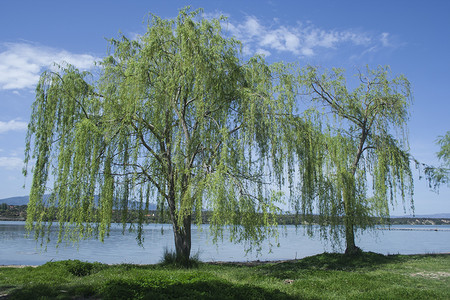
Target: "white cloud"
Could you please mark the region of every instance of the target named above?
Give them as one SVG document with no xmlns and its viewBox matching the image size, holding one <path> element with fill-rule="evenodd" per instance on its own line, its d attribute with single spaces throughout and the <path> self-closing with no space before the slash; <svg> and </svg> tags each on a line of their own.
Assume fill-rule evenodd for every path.
<svg viewBox="0 0 450 300">
<path fill-rule="evenodd" d="M 54 62 L 59 63 L 66 62 L 71 64 L 80 69 L 88 69 L 92 67 L 96 58 L 87 54 L 74 54 L 67 51 L 25 43 L 4 43 L 0 45 L 2 49 L 0 53 L 0 90 L 8 90 L 29 89 L 34 87 L 38 80 L 43 68 L 50 67 Z"/>
<path fill-rule="evenodd" d="M 17 169 L 21 169 L 23 166 L 23 160 L 17 157 L 0 157 L 0 168 L 4 168 L 10 170 Z"/>
<path fill-rule="evenodd" d="M 257 49 L 255 53 L 258 54 L 262 55 L 266 57 L 270 56 L 271 54 L 270 52 L 264 49 L 258 48 L 260 49 Z"/>
<path fill-rule="evenodd" d="M 26 130 L 28 125 L 26 122 L 14 120 L 9 120 L 11 121 L 5 122 L 0 121 L 0 133 L 4 133 L 10 131 L 21 131 Z"/>
<path fill-rule="evenodd" d="M 383 32 L 381 35 L 380 40 L 382 44 L 384 47 L 388 47 L 390 46 L 389 37 L 389 33 Z"/>
<path fill-rule="evenodd" d="M 259 21 L 255 18 L 249 17 L 245 22 L 245 23 L 242 27 L 246 30 L 250 37 L 252 37 L 260 34 L 264 29 L 259 23 Z"/>
<path fill-rule="evenodd" d="M 386 46 L 385 40 L 376 38 L 369 34 L 350 30 L 325 30 L 311 24 L 305 24 L 299 23 L 294 26 L 285 26 L 279 25 L 279 20 L 274 20 L 270 26 L 266 25 L 257 18 L 253 16 L 248 16 L 243 22 L 239 23 L 228 22 L 224 25 L 224 29 L 243 42 L 244 46 L 244 54 L 252 53 L 268 53 L 272 50 L 283 52 L 288 52 L 295 55 L 308 56 L 314 56 L 319 49 L 331 49 L 335 50 L 342 45 L 347 44 L 368 48 L 372 47 L 377 43 Z M 382 38 L 387 39 L 389 33 L 383 33 Z"/>
</svg>

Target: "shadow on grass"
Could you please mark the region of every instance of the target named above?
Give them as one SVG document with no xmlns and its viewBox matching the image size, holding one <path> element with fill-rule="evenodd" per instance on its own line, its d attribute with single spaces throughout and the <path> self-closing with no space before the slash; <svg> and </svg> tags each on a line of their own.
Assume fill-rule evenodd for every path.
<svg viewBox="0 0 450 300">
<path fill-rule="evenodd" d="M 253 299 L 286 299 L 291 300 L 300 298 L 288 295 L 278 290 L 269 290 L 259 287 L 248 285 L 233 284 L 225 281 L 217 280 L 200 281 L 184 283 L 178 282 L 167 282 L 155 280 L 138 280 L 114 279 L 106 282 L 102 287 L 95 289 L 91 287 L 83 286 L 79 286 L 68 288 L 61 286 L 55 286 L 48 284 L 40 284 L 29 286 L 25 286 L 19 289 L 14 290 L 7 295 L 5 299 L 37 299 L 42 297 L 46 299 L 154 299 L 244 299 L 248 300 Z"/>
<path fill-rule="evenodd" d="M 261 265 L 259 268 L 272 276 L 280 278 L 285 278 L 287 273 L 297 272 L 301 270 L 328 270 L 355 271 L 361 269 L 373 269 L 378 266 L 390 263 L 394 263 L 404 261 L 403 257 L 398 255 L 386 256 L 381 254 L 370 252 L 364 252 L 360 254 L 351 256 L 338 253 L 325 253 L 309 257 L 307 257 L 297 261 L 291 261 L 274 264 Z"/>
<path fill-rule="evenodd" d="M 248 285 L 232 284 L 228 282 L 217 280 L 199 281 L 187 283 L 176 283 L 164 286 L 147 285 L 146 282 L 129 282 L 122 280 L 115 280 L 107 283 L 102 292 L 103 299 L 170 299 L 260 299 L 298 299 L 298 297 L 294 297 L 286 294 L 278 290 L 269 290 L 259 287 Z"/>
<path fill-rule="evenodd" d="M 17 288 L 17 287 L 5 295 L 3 299 L 9 299 L 7 300 L 18 299 L 84 299 L 95 299 L 95 290 L 90 286 L 83 286 L 85 285 L 66 287 L 66 286 L 46 284 L 40 283 L 42 284 L 37 284 L 27 285 Z"/>
</svg>

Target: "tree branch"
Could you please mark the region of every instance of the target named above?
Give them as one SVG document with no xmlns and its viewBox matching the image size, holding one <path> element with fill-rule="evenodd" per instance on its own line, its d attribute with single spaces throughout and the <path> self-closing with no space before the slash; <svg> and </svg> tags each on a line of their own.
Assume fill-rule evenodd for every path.
<svg viewBox="0 0 450 300">
<path fill-rule="evenodd" d="M 316 81 L 310 85 L 318 96 L 332 107 L 338 114 L 347 119 L 351 121 L 357 125 L 361 127 L 363 122 L 357 118 L 346 113 L 343 107 L 339 105 L 332 95 L 328 93 L 318 81 Z M 319 87 L 321 91 L 318 90 L 314 84 L 315 84 Z"/>
</svg>

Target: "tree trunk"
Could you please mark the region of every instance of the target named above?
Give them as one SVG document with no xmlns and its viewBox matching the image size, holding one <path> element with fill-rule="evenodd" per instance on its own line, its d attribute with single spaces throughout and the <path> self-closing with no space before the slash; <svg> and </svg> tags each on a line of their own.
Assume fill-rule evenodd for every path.
<svg viewBox="0 0 450 300">
<path fill-rule="evenodd" d="M 187 266 L 189 263 L 191 248 L 191 216 L 189 215 L 183 218 L 182 226 L 178 226 L 175 221 L 173 222 L 174 236 L 176 255 L 176 261 L 181 264 Z"/>
<path fill-rule="evenodd" d="M 183 215 L 182 220 L 179 219 L 179 213 L 180 213 L 177 209 L 175 199 L 175 188 L 174 177 L 172 172 L 169 173 L 172 175 L 167 176 L 171 179 L 169 182 L 169 189 L 167 201 L 169 207 L 169 211 L 172 223 L 174 235 L 175 251 L 176 258 L 175 256 L 176 263 L 186 266 L 189 266 L 189 262 L 191 249 L 191 212 Z"/>
<path fill-rule="evenodd" d="M 360 253 L 361 249 L 355 245 L 355 238 L 353 221 L 351 216 L 347 215 L 347 213 L 346 212 L 345 221 L 345 229 L 346 243 L 346 247 L 345 254 L 348 255 L 355 255 Z"/>
<path fill-rule="evenodd" d="M 355 184 L 354 175 L 348 173 L 343 174 L 344 189 L 343 193 L 344 203 L 344 222 L 345 230 L 346 246 L 345 255 L 354 255 L 360 253 L 362 250 L 355 245 L 355 241 L 354 224 L 355 222 L 354 217 L 355 209 L 354 205 L 355 201 Z"/>
</svg>

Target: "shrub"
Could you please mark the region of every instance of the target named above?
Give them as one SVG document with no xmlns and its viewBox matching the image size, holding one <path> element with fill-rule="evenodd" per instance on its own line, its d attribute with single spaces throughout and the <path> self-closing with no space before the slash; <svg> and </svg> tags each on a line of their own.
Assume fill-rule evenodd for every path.
<svg viewBox="0 0 450 300">
<path fill-rule="evenodd" d="M 105 265 L 98 262 L 91 263 L 89 262 L 85 262 L 78 260 L 63 260 L 65 261 L 51 262 L 47 263 L 44 265 L 55 267 L 59 266 L 61 267 L 71 274 L 75 276 L 81 277 L 90 275 L 98 272 L 105 269 Z"/>
<path fill-rule="evenodd" d="M 176 252 L 173 251 L 166 248 L 164 248 L 163 253 L 162 260 L 161 258 L 160 264 L 166 266 L 170 266 L 187 268 L 198 267 L 199 263 L 201 262 L 199 258 L 199 254 L 198 252 L 190 257 L 187 261 L 183 258 L 177 257 Z"/>
</svg>

